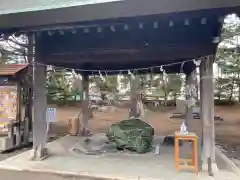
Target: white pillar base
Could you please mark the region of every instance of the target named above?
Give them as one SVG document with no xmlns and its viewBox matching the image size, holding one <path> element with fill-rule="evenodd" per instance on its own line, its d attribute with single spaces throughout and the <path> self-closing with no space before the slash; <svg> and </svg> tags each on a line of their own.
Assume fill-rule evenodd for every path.
<svg viewBox="0 0 240 180">
<path fill-rule="evenodd" d="M 40 149 L 37 150 L 33 148 L 31 152 L 30 159 L 30 160 L 35 161 L 33 160 L 39 161 L 43 160 L 49 157 L 50 154 L 49 153 L 47 148 L 44 148 L 40 150 Z"/>
<path fill-rule="evenodd" d="M 212 171 L 214 175 L 214 176 L 218 174 L 219 172 L 219 170 L 216 163 L 212 163 Z M 204 172 L 208 172 L 208 164 L 207 163 L 203 163 L 202 166 L 202 171 Z"/>
</svg>

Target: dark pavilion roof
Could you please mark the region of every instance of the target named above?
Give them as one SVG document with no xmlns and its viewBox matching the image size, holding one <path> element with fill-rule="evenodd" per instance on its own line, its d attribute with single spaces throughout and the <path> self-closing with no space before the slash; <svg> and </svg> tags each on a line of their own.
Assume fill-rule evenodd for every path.
<svg viewBox="0 0 240 180">
<path fill-rule="evenodd" d="M 221 31 L 222 19 L 228 14 L 240 12 L 240 0 L 135 0 L 28 0 L 1 0 L 0 13 L 0 32 L 6 33 L 10 33 L 22 31 L 41 31 L 42 37 L 41 41 L 44 45 L 45 55 L 45 63 L 50 63 L 62 66 L 73 67 L 81 69 L 130 69 L 157 66 L 171 62 L 179 62 L 216 53 L 217 43 L 213 42 L 214 38 L 219 37 Z M 179 72 L 181 64 L 169 67 L 169 72 Z M 186 63 L 185 71 L 191 71 L 195 66 L 191 63 Z M 91 31 L 88 33 L 83 33 L 87 27 Z M 129 27 L 128 31 L 123 30 L 126 25 Z M 99 27 L 103 30 L 100 34 L 98 31 Z M 115 31 L 111 30 L 113 25 Z M 157 28 L 154 27 L 157 21 Z"/>
<path fill-rule="evenodd" d="M 164 0 L 20 0 L 1 0 L 0 11 L 0 29 L 18 28 L 49 25 L 63 24 L 77 22 L 82 22 L 112 19 L 127 18 L 139 16 L 143 16 L 175 13 L 187 11 L 194 11 L 208 9 L 215 11 L 219 8 L 223 8 L 222 13 L 234 13 L 232 12 L 240 13 L 240 0 Z"/>
<path fill-rule="evenodd" d="M 23 70 L 28 67 L 28 64 L 1 64 L 0 69 L 0 76 L 13 76 L 19 73 Z"/>
</svg>

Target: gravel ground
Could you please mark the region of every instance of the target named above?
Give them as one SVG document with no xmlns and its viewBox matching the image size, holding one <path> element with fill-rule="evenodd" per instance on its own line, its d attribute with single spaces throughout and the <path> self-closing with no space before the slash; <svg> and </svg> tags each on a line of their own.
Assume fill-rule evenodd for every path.
<svg viewBox="0 0 240 180">
<path fill-rule="evenodd" d="M 239 132 L 240 125 L 239 112 L 240 106 L 235 106 L 231 107 L 216 107 L 215 109 L 216 115 L 224 118 L 224 121 L 215 123 L 216 133 L 216 140 L 223 149 L 225 149 L 225 154 L 236 161 L 235 163 L 240 166 L 240 154 L 235 153 L 237 147 L 240 147 L 240 130 Z M 176 111 L 175 108 L 165 108 L 155 112 L 147 113 L 144 120 L 155 128 L 156 134 L 161 135 L 168 135 L 175 131 L 179 129 L 181 121 L 177 120 L 170 120 L 169 118 L 172 113 Z M 127 115 L 127 109 L 120 109 L 115 112 L 106 112 L 108 113 L 100 112 L 96 113 L 95 117 L 91 120 L 89 122 L 90 129 L 94 132 L 102 133 L 106 131 L 110 125 L 117 122 L 122 119 L 126 119 Z M 40 180 L 75 180 L 86 180 L 90 178 L 82 178 L 66 177 L 55 175 L 37 173 L 23 172 L 16 172 L 10 171 L 0 170 L 0 180 L 10 180 L 14 179 L 23 180 L 29 180 L 33 179 Z M 62 136 L 69 131 L 69 123 L 68 119 L 74 116 L 79 111 L 79 107 L 62 107 L 57 109 L 57 116 L 58 122 L 52 127 L 51 132 L 57 135 L 57 137 Z M 18 150 L 10 153 L 0 154 L 0 161 L 12 156 L 13 156 L 30 149 L 26 148 L 24 149 Z M 201 132 L 201 126 L 200 121 L 192 121 L 191 123 L 192 130 L 197 132 Z"/>
<path fill-rule="evenodd" d="M 227 145 L 218 145 L 218 146 L 223 153 L 230 159 L 235 163 L 235 165 L 239 167 L 240 169 L 240 146 L 236 147 L 238 148 L 233 149 L 229 149 L 226 147 L 225 146 Z"/>
</svg>

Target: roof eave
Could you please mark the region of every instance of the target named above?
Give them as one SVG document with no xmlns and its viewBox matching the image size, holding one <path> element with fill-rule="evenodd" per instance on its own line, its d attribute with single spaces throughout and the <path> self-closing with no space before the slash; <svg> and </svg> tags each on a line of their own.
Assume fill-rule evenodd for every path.
<svg viewBox="0 0 240 180">
<path fill-rule="evenodd" d="M 22 29 L 27 27 L 42 26 L 80 22 L 92 21 L 110 19 L 122 18 L 126 18 L 140 16 L 152 15 L 190 11 L 221 8 L 226 9 L 226 13 L 240 13 L 240 0 L 210 0 L 200 0 L 202 1 L 194 0 L 152 0 L 132 0 L 130 1 L 118 1 L 112 2 L 70 7 L 50 9 L 44 10 L 24 12 L 19 13 L 5 14 L 0 15 L 0 29 L 5 30 L 10 30 L 8 29 L 17 30 Z"/>
</svg>

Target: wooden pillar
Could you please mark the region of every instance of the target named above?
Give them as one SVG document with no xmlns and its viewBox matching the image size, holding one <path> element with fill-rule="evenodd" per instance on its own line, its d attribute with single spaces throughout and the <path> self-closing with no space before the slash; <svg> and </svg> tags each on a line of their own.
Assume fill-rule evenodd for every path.
<svg viewBox="0 0 240 180">
<path fill-rule="evenodd" d="M 214 93 L 213 72 L 213 58 L 214 57 L 210 56 L 206 59 L 205 59 L 201 62 L 200 69 L 200 89 L 201 109 L 202 131 L 202 157 L 203 169 L 205 165 L 206 166 L 210 175 L 213 175 L 213 171 L 212 167 L 213 163 L 215 166 L 215 139 L 214 118 Z"/>
<path fill-rule="evenodd" d="M 32 128 L 33 120 L 32 116 L 33 106 L 33 77 L 32 79 L 33 72 L 33 68 L 34 67 L 30 66 L 28 68 L 28 73 L 25 78 L 27 79 L 27 83 L 24 88 L 25 92 L 26 99 L 25 110 L 25 115 L 24 119 L 25 123 L 24 128 L 24 143 L 27 144 L 29 143 L 29 140 L 32 134 Z M 32 64 L 34 61 L 34 55 L 33 57 L 34 51 L 34 47 L 33 36 L 29 36 L 28 49 L 28 54 L 29 54 L 27 58 L 28 63 L 32 65 Z"/>
<path fill-rule="evenodd" d="M 46 112 L 47 102 L 45 85 L 46 77 L 45 66 L 35 64 L 38 62 L 41 62 L 41 58 L 39 50 L 40 50 L 38 46 L 35 46 L 35 52 L 36 50 L 35 57 L 33 67 L 33 119 L 33 155 L 32 159 L 41 159 L 46 157 L 47 153 L 45 146 L 46 145 L 47 137 L 47 131 Z M 36 44 L 34 35 L 29 39 L 32 40 Z"/>
<path fill-rule="evenodd" d="M 81 124 L 81 133 L 84 137 L 85 136 L 89 135 L 88 122 L 90 118 L 89 100 L 89 76 L 84 74 L 82 76 L 82 89 L 83 87 L 82 96 L 82 114 L 81 121 L 82 119 Z"/>
</svg>

